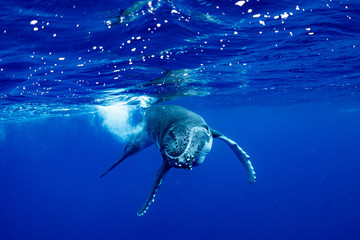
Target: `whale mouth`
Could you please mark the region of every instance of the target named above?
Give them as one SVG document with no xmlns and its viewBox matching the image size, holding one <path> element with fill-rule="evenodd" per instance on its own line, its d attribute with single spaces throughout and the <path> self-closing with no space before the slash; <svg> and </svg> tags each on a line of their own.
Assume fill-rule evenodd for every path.
<svg viewBox="0 0 360 240">
<path fill-rule="evenodd" d="M 163 156 L 168 162 L 171 166 L 177 168 L 181 168 L 190 170 L 194 166 L 198 166 L 204 161 L 207 154 L 211 149 L 212 145 L 212 135 L 210 129 L 208 128 L 198 126 L 194 127 L 185 127 L 173 126 L 167 133 L 164 138 L 163 143 Z"/>
</svg>

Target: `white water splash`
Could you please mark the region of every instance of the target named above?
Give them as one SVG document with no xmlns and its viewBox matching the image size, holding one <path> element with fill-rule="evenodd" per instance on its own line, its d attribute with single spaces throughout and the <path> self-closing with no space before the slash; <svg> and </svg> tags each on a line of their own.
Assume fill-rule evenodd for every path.
<svg viewBox="0 0 360 240">
<path fill-rule="evenodd" d="M 138 133 L 142 130 L 144 126 L 140 122 L 145 112 L 144 109 L 150 106 L 153 101 L 149 99 L 145 99 L 141 97 L 137 97 L 136 99 L 132 99 L 129 101 L 120 102 L 107 106 L 97 106 L 98 112 L 103 119 L 103 125 L 113 134 L 121 141 L 126 142 L 134 135 Z M 135 101 L 139 103 L 136 105 L 129 105 L 128 102 L 135 102 Z"/>
<path fill-rule="evenodd" d="M 109 106 L 98 106 L 97 108 L 99 113 L 103 119 L 103 125 L 112 133 L 117 136 L 119 140 L 124 142 L 129 140 L 130 137 L 140 131 L 141 127 L 138 125 L 133 126 L 131 119 L 134 112 L 139 110 L 137 106 L 116 104 Z"/>
</svg>

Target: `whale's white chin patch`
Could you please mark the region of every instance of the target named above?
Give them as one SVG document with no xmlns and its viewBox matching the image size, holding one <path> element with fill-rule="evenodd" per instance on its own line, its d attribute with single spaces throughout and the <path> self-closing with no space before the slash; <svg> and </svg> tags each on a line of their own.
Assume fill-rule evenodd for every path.
<svg viewBox="0 0 360 240">
<path fill-rule="evenodd" d="M 205 159 L 205 156 L 211 151 L 213 139 L 211 136 L 209 139 L 209 141 L 206 141 L 204 146 L 202 150 L 199 153 L 196 160 L 197 165 L 199 165 L 203 163 Z"/>
</svg>

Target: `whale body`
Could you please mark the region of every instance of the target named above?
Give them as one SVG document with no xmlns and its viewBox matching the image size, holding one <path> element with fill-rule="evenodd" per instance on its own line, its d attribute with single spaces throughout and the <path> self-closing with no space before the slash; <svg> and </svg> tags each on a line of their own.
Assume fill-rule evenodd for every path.
<svg viewBox="0 0 360 240">
<path fill-rule="evenodd" d="M 126 146 L 123 154 L 118 161 L 114 164 L 99 177 L 102 177 L 112 170 L 125 159 L 130 156 L 135 154 L 149 146 L 155 144 L 160 151 L 163 159 L 162 164 L 156 175 L 149 197 L 145 203 L 138 212 L 138 216 L 145 214 L 151 204 L 154 200 L 157 193 L 167 172 L 172 168 L 178 168 L 190 170 L 204 162 L 206 155 L 210 152 L 214 137 L 222 140 L 229 145 L 243 165 L 248 175 L 250 184 L 256 181 L 254 169 L 250 161 L 250 157 L 239 146 L 236 142 L 225 136 L 218 131 L 209 127 L 201 116 L 183 107 L 174 105 L 154 105 L 146 110 L 144 117 L 141 123 L 143 127 L 142 131 L 132 137 Z"/>
</svg>

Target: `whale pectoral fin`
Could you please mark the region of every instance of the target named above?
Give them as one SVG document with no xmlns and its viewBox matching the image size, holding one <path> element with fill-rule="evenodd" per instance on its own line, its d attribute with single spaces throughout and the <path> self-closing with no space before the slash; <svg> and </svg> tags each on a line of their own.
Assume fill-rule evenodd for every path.
<svg viewBox="0 0 360 240">
<path fill-rule="evenodd" d="M 123 154 L 117 162 L 115 163 L 107 170 L 102 174 L 100 175 L 100 179 L 101 178 L 106 175 L 106 174 L 112 170 L 123 161 L 128 157 L 144 149 L 148 145 L 141 145 L 134 141 L 130 141 L 126 146 Z M 136 139 L 135 137 L 134 139 Z"/>
<path fill-rule="evenodd" d="M 246 152 L 242 150 L 242 149 L 236 142 L 225 136 L 218 131 L 213 129 L 211 129 L 213 137 L 216 138 L 223 140 L 233 151 L 241 162 L 242 164 L 246 170 L 249 178 L 249 182 L 251 183 L 255 183 L 256 179 L 255 172 L 250 160 L 250 156 L 246 154 Z"/>
<path fill-rule="evenodd" d="M 141 216 L 145 214 L 152 202 L 154 202 L 155 197 L 157 192 L 158 191 L 167 172 L 170 170 L 171 166 L 165 161 L 164 160 L 161 167 L 158 171 L 154 182 L 152 188 L 151 192 L 147 200 L 143 206 L 141 207 L 137 213 L 138 216 Z"/>
</svg>

